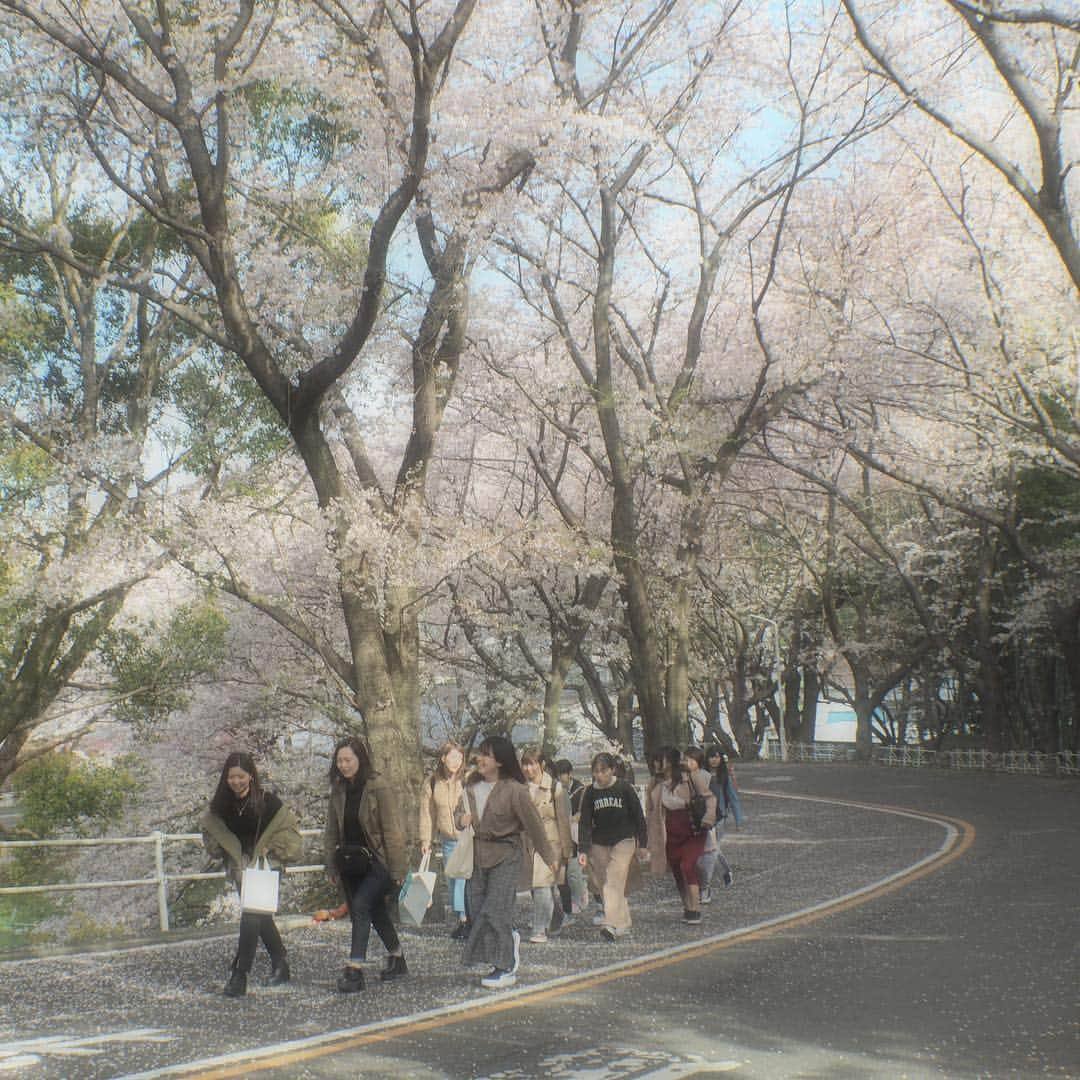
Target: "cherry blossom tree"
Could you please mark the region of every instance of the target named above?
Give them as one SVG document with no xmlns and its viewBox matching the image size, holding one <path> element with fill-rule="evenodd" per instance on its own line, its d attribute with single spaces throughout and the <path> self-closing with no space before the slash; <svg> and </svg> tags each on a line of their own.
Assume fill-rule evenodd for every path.
<svg viewBox="0 0 1080 1080">
<path fill-rule="evenodd" d="M 170 5 L 103 0 L 84 6 L 7 0 L 2 4 L 22 68 L 50 71 L 42 108 L 76 126 L 98 171 L 97 187 L 121 193 L 176 238 L 198 267 L 185 300 L 170 307 L 248 370 L 304 463 L 334 555 L 339 607 L 348 641 L 316 641 L 281 606 L 260 608 L 313 648 L 351 688 L 358 718 L 379 763 L 407 785 L 419 782 L 417 635 L 413 584 L 378 561 L 381 532 L 419 540 L 425 479 L 465 345 L 471 240 L 502 195 L 527 178 L 539 134 L 528 130 L 537 105 L 528 73 L 530 36 L 496 60 L 485 45 L 504 13 L 490 6 L 477 16 L 477 2 L 347 4 L 332 0 L 264 5 L 204 2 L 194 12 Z M 372 446 L 368 405 L 379 396 L 405 420 L 396 463 Z M 116 283 L 166 306 L 159 282 L 124 272 L 113 262 Z M 253 590 L 226 571 L 217 575 L 221 587 L 246 598 Z"/>
<path fill-rule="evenodd" d="M 555 171 L 543 158 L 537 163 L 551 197 L 500 236 L 500 268 L 535 314 L 537 346 L 511 366 L 560 371 L 531 395 L 546 423 L 570 440 L 608 490 L 611 503 L 610 543 L 624 610 L 633 682 L 648 746 L 686 742 L 692 590 L 702 533 L 712 525 L 711 508 L 739 453 L 757 436 L 810 374 L 812 349 L 787 355 L 776 345 L 784 330 L 769 325 L 767 301 L 783 239 L 783 220 L 799 185 L 882 121 L 861 74 L 838 67 L 831 22 L 799 24 L 793 7 L 775 21 L 738 4 L 695 8 L 634 5 L 632 18 L 615 28 L 605 12 L 574 7 L 546 28 L 552 72 L 566 108 L 591 133 L 579 152 Z M 755 52 L 756 92 L 770 94 L 770 126 L 751 131 L 734 75 L 751 47 Z M 564 369 L 571 373 L 590 409 L 584 413 L 566 399 Z"/>
<path fill-rule="evenodd" d="M 949 133 L 963 153 L 961 164 L 942 167 L 939 151 L 919 155 L 972 255 L 967 268 L 980 292 L 990 334 L 980 339 L 948 305 L 934 304 L 930 322 L 948 337 L 951 362 L 963 365 L 962 398 L 983 448 L 982 482 L 959 484 L 871 453 L 863 459 L 968 518 L 981 532 L 982 572 L 973 630 L 979 643 L 980 699 L 991 714 L 991 737 L 1000 741 L 1010 727 L 1002 702 L 1006 696 L 999 649 L 1004 623 L 1052 636 L 1068 674 L 1072 703 L 1069 742 L 1075 746 L 1080 722 L 1080 670 L 1077 666 L 1080 619 L 1073 562 L 1065 548 L 1050 551 L 1027 540 L 1041 531 L 1028 515 L 1033 511 L 1044 522 L 1070 514 L 1067 490 L 1075 483 L 1077 415 L 1074 389 L 1075 339 L 1080 262 L 1077 225 L 1075 159 L 1078 142 L 1075 109 L 1080 23 L 1069 10 L 1052 5 L 954 2 L 905 6 L 903 10 L 844 0 L 858 41 L 872 59 L 874 74 L 893 86 L 911 107 Z M 1005 558 L 1040 584 L 1031 591 L 1033 619 L 1005 617 L 994 609 L 993 586 Z M 1048 263 L 1042 246 L 1017 220 L 1018 208 L 1042 231 L 1070 284 L 1062 285 Z M 1057 488 L 1059 497 L 1036 509 L 1020 495 L 1026 483 L 1028 490 Z M 945 43 L 930 64 L 922 63 L 916 44 L 928 33 Z M 905 130 L 911 145 L 933 141 L 916 128 Z M 1012 203 L 993 194 L 995 176 L 1013 197 Z M 1029 314 L 1036 295 L 1041 326 Z M 958 430 L 967 429 L 966 418 L 954 418 Z M 993 458 L 984 452 L 995 436 Z"/>
<path fill-rule="evenodd" d="M 861 191 L 842 212 L 853 220 L 827 219 L 830 232 L 844 238 L 841 248 L 803 263 L 807 295 L 818 297 L 844 345 L 843 387 L 834 382 L 787 415 L 804 429 L 780 455 L 795 472 L 844 502 L 862 530 L 873 521 L 854 511 L 874 504 L 865 469 L 886 477 L 889 500 L 900 483 L 924 508 L 904 520 L 922 522 L 906 540 L 909 563 L 923 549 L 919 574 L 931 581 L 941 609 L 915 604 L 935 666 L 943 657 L 977 689 L 983 734 L 995 748 L 1049 741 L 1023 733 L 1021 719 L 1033 710 L 1018 704 L 1010 680 L 1003 679 L 1005 640 L 1019 645 L 1034 624 L 1017 617 L 1026 605 L 1016 590 L 1002 588 L 1010 566 L 1043 585 L 1032 593 L 1057 600 L 1036 619 L 1043 627 L 1027 643 L 1056 633 L 1056 650 L 1073 683 L 1075 567 L 1067 549 L 1030 543 L 1036 529 L 1022 491 L 1040 473 L 1053 477 L 1060 493 L 1037 512 L 1052 535 L 1071 513 L 1066 493 L 1075 483 L 1075 407 L 1071 400 L 1075 348 L 1069 337 L 1077 302 L 1055 259 L 1039 258 L 1046 246 L 1014 204 L 955 166 L 957 155 L 947 146 L 922 148 L 889 166 L 887 181 L 877 186 L 869 169 Z M 829 478 L 811 462 L 856 461 L 845 483 L 839 469 Z M 915 603 L 922 587 L 909 574 L 903 587 Z M 882 554 L 892 543 L 880 528 L 872 544 Z M 1032 296 L 1038 296 L 1039 320 L 1031 319 Z M 884 218 L 895 224 L 887 233 L 880 228 Z"/>
</svg>

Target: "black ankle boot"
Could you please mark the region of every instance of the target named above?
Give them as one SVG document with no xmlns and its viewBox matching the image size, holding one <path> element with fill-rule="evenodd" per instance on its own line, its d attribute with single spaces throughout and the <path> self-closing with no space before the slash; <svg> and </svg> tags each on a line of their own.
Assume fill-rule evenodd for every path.
<svg viewBox="0 0 1080 1080">
<path fill-rule="evenodd" d="M 471 923 L 465 920 L 460 920 L 450 936 L 452 940 L 460 941 L 467 939 L 471 930 Z"/>
<path fill-rule="evenodd" d="M 404 977 L 408 974 L 406 963 L 403 955 L 392 955 L 388 957 L 386 967 L 380 972 L 380 977 L 382 981 L 388 981 Z"/>
<path fill-rule="evenodd" d="M 346 966 L 342 975 L 337 982 L 337 988 L 340 993 L 353 993 L 365 990 L 364 972 L 360 967 Z"/>
<path fill-rule="evenodd" d="M 225 996 L 232 998 L 236 998 L 245 996 L 247 988 L 247 973 L 234 969 L 232 972 L 223 992 Z"/>
<path fill-rule="evenodd" d="M 286 957 L 282 957 L 277 961 L 273 963 L 271 975 L 268 981 L 268 986 L 278 986 L 286 984 L 290 981 L 291 973 Z"/>
</svg>

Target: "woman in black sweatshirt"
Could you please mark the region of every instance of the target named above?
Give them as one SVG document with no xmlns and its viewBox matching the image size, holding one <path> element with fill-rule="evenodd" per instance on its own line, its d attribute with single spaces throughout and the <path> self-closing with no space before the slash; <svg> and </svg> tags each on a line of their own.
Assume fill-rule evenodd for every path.
<svg viewBox="0 0 1080 1080">
<path fill-rule="evenodd" d="M 580 865 L 589 867 L 594 887 L 601 891 L 604 911 L 601 936 L 611 942 L 629 933 L 632 920 L 625 893 L 627 877 L 636 851 L 644 851 L 646 847 L 646 820 L 636 791 L 632 785 L 616 777 L 614 755 L 599 752 L 592 761 L 593 784 L 587 788 L 582 798 L 578 841 Z"/>
</svg>

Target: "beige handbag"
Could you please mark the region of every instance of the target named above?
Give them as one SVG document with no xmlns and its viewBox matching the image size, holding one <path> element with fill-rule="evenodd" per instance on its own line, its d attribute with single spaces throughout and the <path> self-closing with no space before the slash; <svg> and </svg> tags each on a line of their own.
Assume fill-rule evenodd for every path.
<svg viewBox="0 0 1080 1080">
<path fill-rule="evenodd" d="M 472 877 L 474 862 L 474 834 L 472 826 L 468 826 L 457 834 L 457 843 L 444 865 L 445 877 L 453 879 L 468 879 Z"/>
</svg>

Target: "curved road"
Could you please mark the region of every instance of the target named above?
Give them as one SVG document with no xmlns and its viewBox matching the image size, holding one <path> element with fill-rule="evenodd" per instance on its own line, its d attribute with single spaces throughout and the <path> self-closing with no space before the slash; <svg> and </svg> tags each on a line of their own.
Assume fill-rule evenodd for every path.
<svg viewBox="0 0 1080 1080">
<path fill-rule="evenodd" d="M 443 927 L 426 928 L 407 944 L 416 978 L 342 1002 L 331 989 L 344 942 L 342 927 L 291 934 L 296 982 L 285 992 L 261 991 L 236 1004 L 220 999 L 221 959 L 231 942 L 201 942 L 93 957 L 0 965 L 0 990 L 15 1015 L 0 1026 L 0 1070 L 30 1077 L 200 1076 L 331 1077 L 590 1077 L 919 1077 L 1080 1076 L 1078 931 L 1080 927 L 1080 782 L 845 766 L 753 766 L 739 770 L 752 822 L 725 845 L 738 880 L 710 906 L 703 928 L 683 927 L 669 886 L 650 885 L 631 900 L 637 919 L 633 942 L 613 948 L 598 945 L 591 927 L 572 927 L 555 944 L 526 950 L 518 991 L 486 996 L 456 964 Z M 33 1029 L 53 1045 L 31 1045 Z"/>
</svg>

